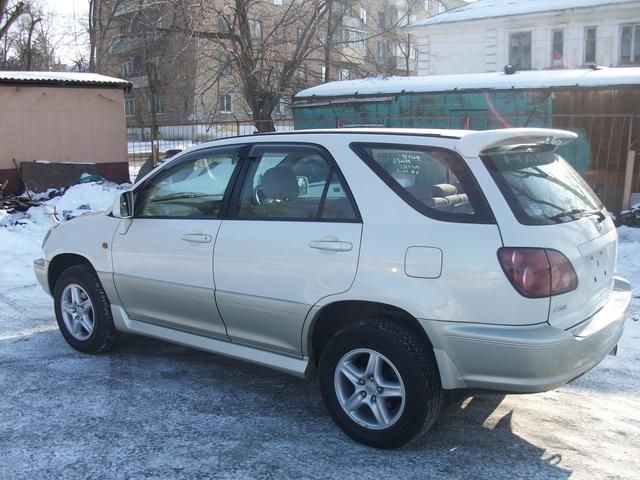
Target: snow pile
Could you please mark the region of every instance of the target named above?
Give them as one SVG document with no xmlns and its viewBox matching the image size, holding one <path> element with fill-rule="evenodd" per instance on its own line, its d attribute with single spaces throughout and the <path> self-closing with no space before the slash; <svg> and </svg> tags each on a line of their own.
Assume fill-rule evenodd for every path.
<svg viewBox="0 0 640 480">
<path fill-rule="evenodd" d="M 589 87 L 599 87 L 629 85 L 637 85 L 640 81 L 640 68 L 633 67 L 629 68 L 574 69 L 518 71 L 514 74 L 508 75 L 502 72 L 401 77 L 396 76 L 386 77 L 375 77 L 353 80 L 333 81 L 305 89 L 294 96 L 294 107 L 305 105 L 302 100 L 314 97 L 350 97 L 368 95 L 395 95 L 407 93 L 434 93 L 485 90 L 499 90 Z M 344 103 L 344 99 L 340 99 L 339 103 Z"/>
<path fill-rule="evenodd" d="M 43 206 L 31 207 L 26 213 L 8 214 L 0 208 L 0 287 L 0 301 L 4 295 L 16 299 L 24 295 L 24 305 L 28 305 L 45 295 L 37 286 L 33 271 L 32 262 L 41 256 L 41 245 L 46 233 L 52 225 L 50 218 L 45 212 Z M 72 186 L 60 197 L 56 197 L 46 201 L 44 205 L 55 205 L 58 212 L 58 218 L 62 221 L 91 211 L 104 210 L 112 204 L 117 194 L 129 186 L 106 182 L 102 183 L 89 183 Z M 2 330 L 5 334 L 11 330 L 11 317 L 3 318 L 8 324 L 4 324 Z M 0 307 L 0 318 L 3 311 Z M 30 291 L 29 286 L 36 289 Z"/>
</svg>

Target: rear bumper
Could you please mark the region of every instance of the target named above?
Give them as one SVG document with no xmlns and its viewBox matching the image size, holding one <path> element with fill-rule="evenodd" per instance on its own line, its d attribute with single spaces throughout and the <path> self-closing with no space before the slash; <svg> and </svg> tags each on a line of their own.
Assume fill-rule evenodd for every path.
<svg viewBox="0 0 640 480">
<path fill-rule="evenodd" d="M 495 390 L 506 392 L 529 393 L 545 391 L 564 385 L 597 365 L 617 344 L 621 336 L 632 296 L 630 284 L 622 278 L 616 278 L 614 289 L 604 307 L 591 317 L 580 324 L 566 331 L 553 327 L 546 323 L 532 326 L 518 327 L 420 320 L 432 342 L 439 366 L 444 388 L 469 388 Z"/>
</svg>

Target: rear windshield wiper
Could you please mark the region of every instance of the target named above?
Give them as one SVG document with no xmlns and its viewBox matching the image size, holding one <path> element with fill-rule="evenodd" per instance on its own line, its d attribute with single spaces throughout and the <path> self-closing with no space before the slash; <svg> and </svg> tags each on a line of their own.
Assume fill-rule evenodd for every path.
<svg viewBox="0 0 640 480">
<path fill-rule="evenodd" d="M 573 220 L 589 216 L 597 216 L 599 223 L 605 220 L 605 216 L 603 212 L 597 209 L 591 210 L 583 209 L 579 208 L 575 208 L 570 210 L 564 211 L 550 217 L 550 219 L 561 224 L 562 218 L 567 217 L 571 218 Z"/>
</svg>

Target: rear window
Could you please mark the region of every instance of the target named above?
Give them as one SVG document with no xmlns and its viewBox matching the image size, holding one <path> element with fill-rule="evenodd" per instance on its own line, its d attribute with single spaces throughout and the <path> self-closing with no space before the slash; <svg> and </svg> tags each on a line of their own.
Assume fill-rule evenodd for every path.
<svg viewBox="0 0 640 480">
<path fill-rule="evenodd" d="M 505 152 L 495 152 L 482 155 L 482 159 L 519 222 L 526 225 L 546 225 L 570 222 L 589 215 L 600 215 L 603 205 L 593 191 L 573 168 L 559 155 L 552 151 L 528 151 L 515 148 Z"/>
<path fill-rule="evenodd" d="M 383 181 L 407 203 L 420 212 L 430 217 L 445 221 L 469 223 L 493 223 L 493 217 L 475 179 L 462 159 L 454 152 L 445 148 L 392 144 L 352 143 L 351 148 Z"/>
</svg>

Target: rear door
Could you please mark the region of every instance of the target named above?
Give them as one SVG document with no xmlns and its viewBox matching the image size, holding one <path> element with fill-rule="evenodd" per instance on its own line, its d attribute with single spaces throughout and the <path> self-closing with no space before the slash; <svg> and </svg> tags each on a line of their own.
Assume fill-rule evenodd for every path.
<svg viewBox="0 0 640 480">
<path fill-rule="evenodd" d="M 254 146 L 243 169 L 244 182 L 234 191 L 234 209 L 229 219 L 223 221 L 215 246 L 214 263 L 217 304 L 232 341 L 291 355 L 301 356 L 301 336 L 304 320 L 311 306 L 323 297 L 349 290 L 356 273 L 362 226 L 359 214 L 346 184 L 335 162 L 325 150 L 309 145 L 266 144 Z"/>
<path fill-rule="evenodd" d="M 216 236 L 222 220 L 236 171 L 239 167 L 239 147 L 219 147 L 198 151 L 187 155 L 175 164 L 151 178 L 136 191 L 136 211 L 133 219 L 123 220 L 113 242 L 114 279 L 118 294 L 129 317 L 162 326 L 213 337 L 227 339 L 225 327 L 214 302 L 213 250 Z"/>
</svg>

